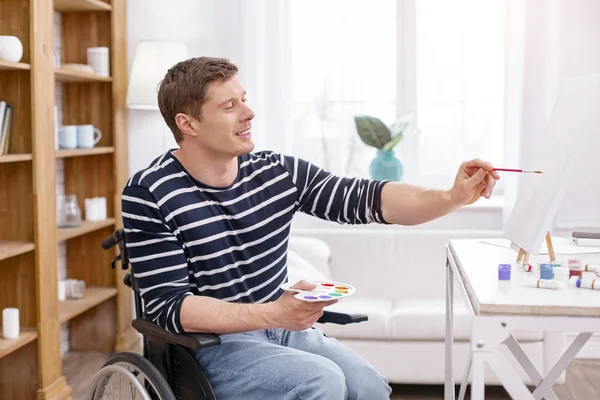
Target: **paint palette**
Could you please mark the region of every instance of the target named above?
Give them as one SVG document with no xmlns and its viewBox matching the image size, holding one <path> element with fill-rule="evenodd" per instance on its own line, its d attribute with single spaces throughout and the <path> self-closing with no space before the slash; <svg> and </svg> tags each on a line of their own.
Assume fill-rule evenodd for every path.
<svg viewBox="0 0 600 400">
<path fill-rule="evenodd" d="M 284 290 L 297 293 L 294 297 L 300 300 L 308 302 L 324 302 L 334 300 L 339 300 L 347 297 L 351 295 L 355 292 L 355 288 L 352 286 L 344 283 L 333 281 L 328 281 L 305 281 L 310 284 L 316 286 L 313 290 L 303 290 L 294 288 L 290 288 L 299 282 L 287 282 L 280 287 Z"/>
</svg>

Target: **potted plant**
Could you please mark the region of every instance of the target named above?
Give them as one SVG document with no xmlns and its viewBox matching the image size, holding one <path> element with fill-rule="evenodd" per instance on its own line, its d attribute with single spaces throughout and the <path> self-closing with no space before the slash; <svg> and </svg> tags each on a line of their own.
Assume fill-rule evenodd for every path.
<svg viewBox="0 0 600 400">
<path fill-rule="evenodd" d="M 360 138 L 365 144 L 377 149 L 376 157 L 372 161 L 370 165 L 370 175 L 372 179 L 379 180 L 401 181 L 404 170 L 401 160 L 394 153 L 394 149 L 405 136 L 408 131 L 413 127 L 411 123 L 412 119 L 411 115 L 406 115 L 389 127 L 384 124 L 381 120 L 375 117 L 367 115 L 357 115 L 354 118 L 357 131 Z"/>
</svg>

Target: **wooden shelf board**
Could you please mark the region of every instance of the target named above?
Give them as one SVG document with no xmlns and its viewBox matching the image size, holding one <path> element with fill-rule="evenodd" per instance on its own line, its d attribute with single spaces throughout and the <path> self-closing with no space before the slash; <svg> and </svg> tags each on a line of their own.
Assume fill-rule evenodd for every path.
<svg viewBox="0 0 600 400">
<path fill-rule="evenodd" d="M 17 62 L 4 61 L 0 60 L 0 70 L 30 70 L 30 64 Z"/>
<path fill-rule="evenodd" d="M 84 297 L 81 299 L 68 299 L 59 303 L 59 320 L 61 324 L 68 321 L 117 295 L 117 289 L 109 287 L 86 287 Z"/>
<path fill-rule="evenodd" d="M 8 163 L 17 162 L 28 161 L 32 160 L 32 155 L 30 154 L 10 154 L 8 155 L 0 155 L 0 163 Z"/>
<path fill-rule="evenodd" d="M 37 332 L 35 328 L 29 327 L 21 327 L 20 336 L 16 339 L 5 339 L 0 336 L 0 358 L 1 358 L 13 352 L 31 342 L 37 339 Z"/>
<path fill-rule="evenodd" d="M 105 77 L 93 74 L 78 71 L 74 71 L 66 69 L 57 68 L 55 71 L 55 77 L 56 81 L 63 82 L 111 82 L 113 78 L 109 77 Z"/>
<path fill-rule="evenodd" d="M 35 249 L 34 243 L 29 242 L 17 241 L 0 241 L 0 260 L 6 259 L 15 256 L 29 252 Z"/>
<path fill-rule="evenodd" d="M 65 149 L 56 151 L 56 158 L 63 158 L 72 157 L 93 155 L 106 154 L 110 154 L 114 152 L 114 147 L 104 146 L 100 146 L 102 147 L 97 147 L 89 149 Z"/>
<path fill-rule="evenodd" d="M 54 0 L 54 7 L 55 11 L 63 12 L 82 11 L 111 11 L 112 8 L 111 5 L 106 3 L 99 0 Z"/>
<path fill-rule="evenodd" d="M 66 228 L 58 228 L 58 232 L 57 235 L 58 241 L 62 241 L 70 239 L 76 237 L 107 227 L 114 225 L 116 219 L 112 218 L 108 218 L 107 220 L 91 222 L 87 221 L 82 221 L 80 227 Z"/>
</svg>

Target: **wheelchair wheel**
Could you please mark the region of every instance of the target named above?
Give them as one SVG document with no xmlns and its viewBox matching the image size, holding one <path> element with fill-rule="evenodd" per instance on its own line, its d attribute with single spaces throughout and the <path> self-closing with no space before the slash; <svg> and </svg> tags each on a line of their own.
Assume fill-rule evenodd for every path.
<svg viewBox="0 0 600 400">
<path fill-rule="evenodd" d="M 174 395 L 166 380 L 159 371 L 152 363 L 140 355 L 135 353 L 123 352 L 114 355 L 108 358 L 93 379 L 90 400 L 118 399 L 147 400 L 176 400 Z"/>
</svg>

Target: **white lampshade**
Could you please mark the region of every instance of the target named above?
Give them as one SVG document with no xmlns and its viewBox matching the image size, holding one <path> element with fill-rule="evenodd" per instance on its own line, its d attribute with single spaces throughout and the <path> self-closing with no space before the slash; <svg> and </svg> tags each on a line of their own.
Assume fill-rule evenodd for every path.
<svg viewBox="0 0 600 400">
<path fill-rule="evenodd" d="M 185 45 L 179 42 L 157 41 L 148 41 L 137 44 L 134 60 L 129 79 L 127 98 L 127 106 L 130 108 L 141 109 L 158 110 L 158 104 L 157 97 L 158 85 L 163 78 L 170 67 L 179 62 L 187 59 L 187 50 Z"/>
</svg>

